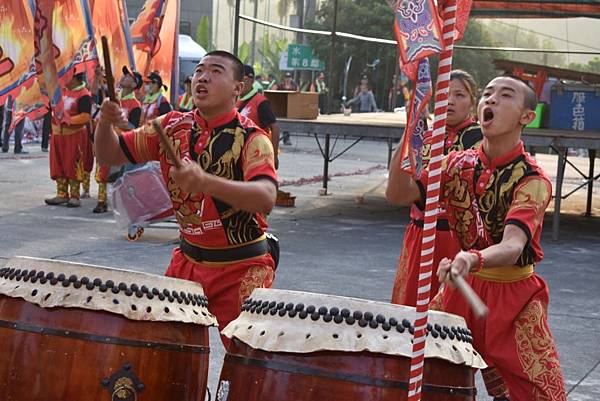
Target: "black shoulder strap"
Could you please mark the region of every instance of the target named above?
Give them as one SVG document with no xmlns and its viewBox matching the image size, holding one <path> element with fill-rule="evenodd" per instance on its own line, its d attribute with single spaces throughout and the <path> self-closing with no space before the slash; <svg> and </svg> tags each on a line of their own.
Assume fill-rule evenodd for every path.
<svg viewBox="0 0 600 401">
<path fill-rule="evenodd" d="M 196 122 L 194 121 L 191 129 L 190 130 L 189 145 L 189 149 L 190 155 L 194 161 L 198 161 L 198 155 L 195 150 L 195 146 L 200 136 L 198 127 Z"/>
</svg>

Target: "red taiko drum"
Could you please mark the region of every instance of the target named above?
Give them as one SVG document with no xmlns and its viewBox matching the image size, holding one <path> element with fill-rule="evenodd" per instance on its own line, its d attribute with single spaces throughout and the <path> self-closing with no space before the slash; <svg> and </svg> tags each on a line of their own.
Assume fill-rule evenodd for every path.
<svg viewBox="0 0 600 401">
<path fill-rule="evenodd" d="M 4 401 L 193 401 L 204 400 L 207 382 L 209 346 L 208 326 L 216 324 L 216 320 L 207 309 L 208 303 L 201 286 L 196 283 L 148 274 L 59 261 L 19 257 L 12 259 L 0 271 L 0 397 Z"/>
<path fill-rule="evenodd" d="M 232 339 L 224 361 L 216 396 L 217 401 L 394 401 L 407 400 L 413 327 L 415 309 L 410 307 L 344 297 L 257 288 L 243 306 L 241 315 L 223 330 L 223 334 Z M 422 400 L 427 401 L 474 401 L 476 393 L 474 374 L 477 369 L 485 367 L 484 361 L 472 347 L 472 337 L 462 317 L 431 311 L 426 342 Z"/>
</svg>

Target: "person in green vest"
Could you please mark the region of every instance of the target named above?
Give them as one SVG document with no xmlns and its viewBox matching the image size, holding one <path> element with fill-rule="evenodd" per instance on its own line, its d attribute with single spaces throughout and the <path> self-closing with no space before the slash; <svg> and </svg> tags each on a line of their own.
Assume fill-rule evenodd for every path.
<svg viewBox="0 0 600 401">
<path fill-rule="evenodd" d="M 184 81 L 184 92 L 179 98 L 177 108 L 179 111 L 184 112 L 190 111 L 194 108 L 192 90 L 191 88 L 192 80 L 190 76 L 187 76 Z"/>
<path fill-rule="evenodd" d="M 324 72 L 319 72 L 316 78 L 311 85 L 310 91 L 318 93 L 319 110 L 321 114 L 328 114 L 326 109 L 327 105 L 327 93 L 330 91 L 326 84 L 325 80 L 325 76 Z"/>
</svg>

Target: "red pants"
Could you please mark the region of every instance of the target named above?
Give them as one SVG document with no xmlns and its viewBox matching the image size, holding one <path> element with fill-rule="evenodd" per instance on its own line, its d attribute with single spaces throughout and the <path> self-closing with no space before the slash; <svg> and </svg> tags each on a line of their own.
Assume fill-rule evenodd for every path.
<svg viewBox="0 0 600 401">
<path fill-rule="evenodd" d="M 82 140 L 83 160 L 83 170 L 86 172 L 91 173 L 93 169 L 94 159 L 93 146 L 88 133 L 86 128 L 82 136 Z"/>
<path fill-rule="evenodd" d="M 477 319 L 459 291 L 446 287 L 432 303 L 432 308 L 463 316 L 473 335 L 473 345 L 489 365 L 494 365 L 508 388 L 511 401 L 567 401 L 557 350 L 547 322 L 548 289 L 544 280 L 535 273 L 530 277 L 519 281 L 506 283 L 487 281 L 470 276 L 466 279 L 489 308 L 489 315 L 485 320 Z"/>
<path fill-rule="evenodd" d="M 269 254 L 229 265 L 211 265 L 203 264 L 192 261 L 185 256 L 178 247 L 173 252 L 170 264 L 165 274 L 167 276 L 193 281 L 201 284 L 209 303 L 208 309 L 217 318 L 220 331 L 224 328 L 233 320 L 237 318 L 240 313 L 243 301 L 248 298 L 255 288 L 270 288 L 274 278 L 274 262 Z M 229 344 L 229 339 L 222 336 L 220 337 L 226 349 Z"/>
<path fill-rule="evenodd" d="M 74 131 L 67 133 L 58 132 L 56 128 L 51 136 L 50 149 L 50 175 L 53 180 L 62 177 L 72 180 L 76 180 L 80 181 L 82 177 L 79 167 L 82 160 L 81 139 L 82 134 L 81 130 Z"/>
<path fill-rule="evenodd" d="M 110 173 L 110 165 L 104 165 L 97 163 L 96 164 L 96 169 L 95 178 L 97 183 L 107 183 Z"/>
<path fill-rule="evenodd" d="M 421 246 L 423 229 L 417 226 L 411 221 L 407 227 L 404 237 L 403 248 L 398 262 L 397 273 L 395 278 L 391 300 L 392 303 L 412 306 L 416 306 Z M 438 291 L 440 285 L 436 275 L 439 262 L 445 257 L 452 259 L 460 251 L 460 247 L 457 241 L 451 235 L 450 231 L 438 230 L 436 231 L 435 250 L 431 286 L 432 299 Z"/>
</svg>

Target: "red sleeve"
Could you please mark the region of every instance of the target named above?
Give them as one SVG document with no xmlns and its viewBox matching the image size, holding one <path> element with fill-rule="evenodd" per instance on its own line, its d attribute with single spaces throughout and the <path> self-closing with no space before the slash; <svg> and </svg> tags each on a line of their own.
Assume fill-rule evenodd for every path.
<svg viewBox="0 0 600 401">
<path fill-rule="evenodd" d="M 550 182 L 547 178 L 539 176 L 532 176 L 524 180 L 514 189 L 512 202 L 506 215 L 505 224 L 513 224 L 524 230 L 530 241 L 542 223 L 545 211 L 550 201 L 552 191 Z"/>
<path fill-rule="evenodd" d="M 264 177 L 271 180 L 277 185 L 277 174 L 274 165 L 274 151 L 271 142 L 265 133 L 261 130 L 257 129 L 249 138 L 245 143 L 242 155 L 242 167 L 244 174 L 244 180 L 249 181 Z"/>
<path fill-rule="evenodd" d="M 119 136 L 121 148 L 131 163 L 137 164 L 153 160 L 159 160 L 159 155 L 160 141 L 157 133 L 150 122 L 136 129 L 124 132 Z M 160 124 L 164 128 L 169 120 L 171 114 L 167 114 L 156 119 Z"/>
</svg>

